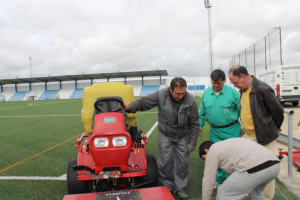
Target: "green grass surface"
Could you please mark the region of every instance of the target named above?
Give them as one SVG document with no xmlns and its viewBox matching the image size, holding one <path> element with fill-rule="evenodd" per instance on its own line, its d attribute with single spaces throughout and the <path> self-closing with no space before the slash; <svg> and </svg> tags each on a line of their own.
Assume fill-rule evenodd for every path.
<svg viewBox="0 0 300 200">
<path fill-rule="evenodd" d="M 30 176 L 59 177 L 66 174 L 68 161 L 76 157 L 75 138 L 85 130 L 81 121 L 80 113 L 82 106 L 82 99 L 76 100 L 56 100 L 34 101 L 10 102 L 0 102 L 0 125 L 1 129 L 0 152 L 1 157 L 0 164 L 0 177 L 6 176 L 8 177 L 15 176 Z M 0 199 L 19 200 L 62 199 L 65 194 L 67 194 L 66 181 L 46 180 L 0 180 Z M 197 150 L 201 142 L 208 139 L 209 126 L 205 125 L 203 132 L 203 137 L 199 138 L 197 147 L 195 151 L 191 153 L 189 168 L 189 179 L 186 191 L 191 199 L 199 199 L 201 196 L 201 184 L 204 166 L 204 161 L 199 159 Z M 147 112 L 139 112 L 137 120 L 138 128 L 147 133 L 157 120 L 157 109 L 153 109 Z M 297 199 L 293 194 L 289 192 L 281 182 L 276 180 L 277 187 L 275 199 L 280 200 L 285 196 L 289 199 Z M 157 127 L 148 140 L 147 151 L 152 153 L 157 157 L 158 153 L 157 138 Z M 201 98 L 197 98 L 198 106 Z"/>
</svg>

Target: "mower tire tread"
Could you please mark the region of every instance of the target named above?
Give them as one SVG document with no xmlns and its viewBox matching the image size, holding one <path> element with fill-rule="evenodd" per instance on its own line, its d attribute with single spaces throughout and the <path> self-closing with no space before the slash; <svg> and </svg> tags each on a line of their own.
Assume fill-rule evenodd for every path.
<svg viewBox="0 0 300 200">
<path fill-rule="evenodd" d="M 153 154 L 150 153 L 146 153 L 147 159 L 147 165 L 146 176 L 142 177 L 142 182 L 144 182 L 153 181 L 143 187 L 155 187 L 159 185 L 159 178 L 158 169 L 157 165 L 156 160 Z"/>
<path fill-rule="evenodd" d="M 69 161 L 67 172 L 67 186 L 68 194 L 74 194 L 87 193 L 91 192 L 90 181 L 78 181 L 77 176 L 78 178 L 77 170 L 76 172 L 73 168 L 74 165 L 77 165 L 77 158 L 76 158 Z"/>
</svg>

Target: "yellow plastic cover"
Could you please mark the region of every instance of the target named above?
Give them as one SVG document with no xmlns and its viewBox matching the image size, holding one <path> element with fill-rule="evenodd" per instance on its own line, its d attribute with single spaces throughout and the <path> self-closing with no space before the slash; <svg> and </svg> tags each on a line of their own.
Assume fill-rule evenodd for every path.
<svg viewBox="0 0 300 200">
<path fill-rule="evenodd" d="M 123 84 L 125 83 L 119 82 L 107 82 L 105 83 L 95 83 L 91 86 L 85 88 L 83 92 L 83 106 L 81 112 L 81 118 L 85 128 L 85 132 L 89 133 L 93 133 L 92 126 L 92 122 L 94 110 L 94 104 L 97 98 L 101 97 L 118 96 L 122 98 L 124 102 L 128 104 L 134 101 L 134 95 L 132 86 L 128 85 Z M 128 113 L 128 117 L 129 123 L 128 129 L 129 131 L 130 127 L 135 125 L 137 115 L 138 114 Z"/>
</svg>

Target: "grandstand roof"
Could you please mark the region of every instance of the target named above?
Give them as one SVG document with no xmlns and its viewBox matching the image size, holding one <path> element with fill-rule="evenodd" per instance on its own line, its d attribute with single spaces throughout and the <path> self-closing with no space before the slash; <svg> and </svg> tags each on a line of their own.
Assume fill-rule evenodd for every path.
<svg viewBox="0 0 300 200">
<path fill-rule="evenodd" d="M 88 74 L 72 75 L 53 76 L 43 77 L 22 78 L 10 79 L 0 79 L 0 84 L 4 85 L 5 84 L 14 84 L 27 83 L 48 82 L 68 81 L 81 80 L 101 79 L 120 78 L 139 77 L 160 76 L 168 76 L 168 74 L 167 70 L 155 70 L 151 71 L 143 71 L 125 72 L 105 73 Z"/>
</svg>

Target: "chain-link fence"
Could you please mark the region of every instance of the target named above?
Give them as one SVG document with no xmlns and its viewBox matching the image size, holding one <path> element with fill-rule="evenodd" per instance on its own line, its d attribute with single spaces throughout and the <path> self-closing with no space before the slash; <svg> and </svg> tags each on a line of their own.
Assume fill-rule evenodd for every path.
<svg viewBox="0 0 300 200">
<path fill-rule="evenodd" d="M 233 57 L 230 61 L 231 68 L 236 65 L 241 65 L 245 66 L 248 70 L 250 74 L 255 74 L 256 69 L 266 68 L 266 69 L 272 66 L 277 66 L 282 65 L 282 58 L 281 35 L 281 27 L 275 27 L 268 32 L 267 36 L 266 36 L 257 42 Z"/>
</svg>

